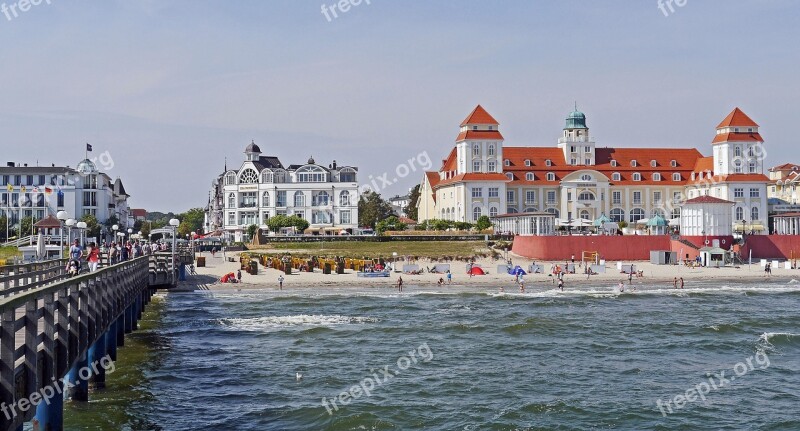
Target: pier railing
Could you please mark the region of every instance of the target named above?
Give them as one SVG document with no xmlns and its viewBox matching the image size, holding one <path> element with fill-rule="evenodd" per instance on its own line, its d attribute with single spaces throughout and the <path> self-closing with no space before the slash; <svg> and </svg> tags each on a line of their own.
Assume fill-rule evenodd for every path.
<svg viewBox="0 0 800 431">
<path fill-rule="evenodd" d="M 66 259 L 58 259 L 34 263 L 0 266 L 0 297 L 4 298 L 8 296 L 29 290 L 40 286 L 47 283 L 51 283 L 61 281 L 67 277 L 66 266 Z"/>
<path fill-rule="evenodd" d="M 116 346 L 124 343 L 124 334 L 135 329 L 143 307 L 149 300 L 152 291 L 148 288 L 149 257 L 140 257 L 87 274 L 63 279 L 56 265 L 29 272 L 44 276 L 50 271 L 56 278 L 26 285 L 21 285 L 21 289 L 0 299 L 0 402 L 4 406 L 13 406 L 14 415 L 0 414 L 0 431 L 15 430 L 35 416 L 44 415 L 44 420 L 57 422 L 63 419 L 52 419 L 53 409 L 60 409 L 61 390 L 58 383 L 69 371 L 86 362 L 91 347 L 99 345 L 103 355 L 113 351 L 112 359 L 116 358 Z M 36 394 L 45 394 L 56 389 L 59 394 L 45 405 L 43 400 L 38 407 L 32 405 Z"/>
</svg>

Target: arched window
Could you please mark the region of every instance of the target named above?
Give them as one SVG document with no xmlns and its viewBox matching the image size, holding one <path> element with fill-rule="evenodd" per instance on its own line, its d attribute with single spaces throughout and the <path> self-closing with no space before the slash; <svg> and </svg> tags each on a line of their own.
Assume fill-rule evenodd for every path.
<svg viewBox="0 0 800 431">
<path fill-rule="evenodd" d="M 320 182 L 326 182 L 327 178 L 326 171 L 322 168 L 318 166 L 312 166 L 304 166 L 297 170 L 296 174 L 297 182 L 303 183 Z"/>
<path fill-rule="evenodd" d="M 677 167 L 677 161 L 675 160 L 671 160 L 670 165 L 671 163 L 671 167 Z"/>
<path fill-rule="evenodd" d="M 482 213 L 481 208 L 479 207 L 475 207 L 473 210 L 473 221 L 475 221 L 475 222 L 481 217 Z"/>
<path fill-rule="evenodd" d="M 526 167 L 530 167 L 531 165 L 531 160 L 527 159 L 524 162 L 524 163 Z"/>
<path fill-rule="evenodd" d="M 592 192 L 586 191 L 582 191 L 578 196 L 578 201 L 593 201 L 595 200 L 595 196 Z"/>
<path fill-rule="evenodd" d="M 538 212 L 538 209 L 534 207 L 527 207 L 529 208 L 525 208 L 524 213 L 534 213 Z"/>
<path fill-rule="evenodd" d="M 526 181 L 534 181 L 534 174 L 532 172 L 528 172 L 527 174 L 526 172 Z"/>
<path fill-rule="evenodd" d="M 551 159 L 547 159 L 545 162 L 545 165 L 548 166 L 552 166 L 552 162 Z"/>
<path fill-rule="evenodd" d="M 734 150 L 735 156 L 736 157 L 741 157 L 742 155 L 741 147 L 737 146 L 736 146 Z"/>
<path fill-rule="evenodd" d="M 756 163 L 755 161 L 751 161 L 750 163 L 749 161 L 749 173 L 756 173 Z"/>
<path fill-rule="evenodd" d="M 621 181 L 621 177 L 620 173 L 616 172 L 615 171 L 612 175 L 612 181 Z"/>
<path fill-rule="evenodd" d="M 504 166 L 510 166 L 510 161 L 509 159 L 505 159 L 504 162 Z"/>
<path fill-rule="evenodd" d="M 342 206 L 350 206 L 351 204 L 350 199 L 351 197 L 349 191 L 343 191 L 340 193 L 339 200 L 339 205 Z"/>
<path fill-rule="evenodd" d="M 514 178 L 513 173 L 509 172 L 505 174 L 507 175 L 506 176 L 508 180 L 512 180 L 513 182 Z"/>
<path fill-rule="evenodd" d="M 273 179 L 274 183 L 286 183 L 286 177 L 287 179 L 286 171 L 282 170 L 277 170 L 275 171 L 274 172 Z"/>
<path fill-rule="evenodd" d="M 741 207 L 736 207 L 735 212 L 735 221 L 740 221 L 744 219 L 744 209 Z"/>
<path fill-rule="evenodd" d="M 225 184 L 228 185 L 232 185 L 236 184 L 236 176 L 234 173 L 230 173 L 226 175 Z"/>
<path fill-rule="evenodd" d="M 314 202 L 314 206 L 327 206 L 329 203 L 329 194 L 325 191 L 321 191 L 319 192 L 313 196 Z"/>
<path fill-rule="evenodd" d="M 734 173 L 742 173 L 743 169 L 742 168 L 742 164 L 743 164 L 741 159 L 735 159 L 733 163 L 734 167 Z"/>
<path fill-rule="evenodd" d="M 581 181 L 588 182 L 592 181 L 592 176 L 588 174 L 582 174 L 580 178 Z"/>
<path fill-rule="evenodd" d="M 653 217 L 658 216 L 663 217 L 661 218 L 666 218 L 664 210 L 657 208 L 658 209 L 654 209 L 652 212 Z"/>
<path fill-rule="evenodd" d="M 263 207 L 267 207 L 270 206 L 270 193 L 265 191 L 262 196 L 262 205 Z"/>
<path fill-rule="evenodd" d="M 488 155 L 490 156 L 494 156 L 495 154 L 495 146 L 494 144 L 490 144 L 488 147 Z"/>
<path fill-rule="evenodd" d="M 673 173 L 672 176 L 673 181 L 678 182 L 682 181 L 681 180 L 681 174 L 679 173 Z"/>
<path fill-rule="evenodd" d="M 629 221 L 632 223 L 645 218 L 645 211 L 641 208 L 633 208 L 630 213 L 630 217 Z"/>
<path fill-rule="evenodd" d="M 474 144 L 473 147 L 473 155 L 476 156 L 480 155 L 480 145 L 478 144 Z"/>
<path fill-rule="evenodd" d="M 261 174 L 261 182 L 264 183 L 272 183 L 273 181 L 273 175 L 272 171 L 268 170 L 264 170 Z"/>
<path fill-rule="evenodd" d="M 641 181 L 641 174 L 637 172 L 638 173 L 633 173 L 632 177 L 633 181 Z"/>
<path fill-rule="evenodd" d="M 303 192 L 301 191 L 296 191 L 294 195 L 294 206 L 297 207 L 304 207 L 305 205 L 305 196 Z"/>
<path fill-rule="evenodd" d="M 352 168 L 344 168 L 340 170 L 339 174 L 339 178 L 340 182 L 356 182 L 357 180 L 356 175 L 356 171 Z"/>
<path fill-rule="evenodd" d="M 554 181 L 556 180 L 555 175 L 554 173 L 550 172 L 548 173 L 547 174 L 547 181 Z"/>
<path fill-rule="evenodd" d="M 242 171 L 239 176 L 239 184 L 254 184 L 258 182 L 258 175 L 255 170 L 249 168 Z"/>
<path fill-rule="evenodd" d="M 752 207 L 751 213 L 751 217 L 753 221 L 755 221 L 759 220 L 759 208 L 757 207 Z"/>
<path fill-rule="evenodd" d="M 638 166 L 637 165 L 637 161 L 636 160 L 632 160 L 631 162 L 631 166 L 634 167 Z"/>
<path fill-rule="evenodd" d="M 498 215 L 498 211 L 497 207 L 492 206 L 490 209 L 489 213 L 490 217 L 494 217 Z"/>
<path fill-rule="evenodd" d="M 615 160 L 611 160 L 611 165 L 612 167 L 616 167 L 618 166 L 618 162 Z"/>
<path fill-rule="evenodd" d="M 236 197 L 235 193 L 230 193 L 228 197 L 228 208 L 235 208 L 236 206 Z"/>
<path fill-rule="evenodd" d="M 610 214 L 610 218 L 615 222 L 620 222 L 625 220 L 625 212 L 623 209 L 619 208 L 615 208 L 611 210 Z"/>
<path fill-rule="evenodd" d="M 512 207 L 508 207 L 507 209 L 507 213 L 509 214 L 513 214 L 518 213 L 518 211 L 517 209 Z"/>
<path fill-rule="evenodd" d="M 659 173 L 653 173 L 652 177 L 653 179 L 653 181 L 661 181 L 661 174 Z"/>
<path fill-rule="evenodd" d="M 657 167 L 657 161 L 655 160 L 651 160 L 650 164 L 652 168 L 653 167 Z"/>
<path fill-rule="evenodd" d="M 591 219 L 590 214 L 588 210 L 581 210 L 579 216 L 581 219 L 585 220 L 589 220 Z"/>
</svg>

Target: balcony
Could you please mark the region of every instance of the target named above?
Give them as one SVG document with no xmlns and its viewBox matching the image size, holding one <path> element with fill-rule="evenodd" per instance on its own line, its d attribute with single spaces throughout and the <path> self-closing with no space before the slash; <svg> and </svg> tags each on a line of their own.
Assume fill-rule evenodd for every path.
<svg viewBox="0 0 800 431">
<path fill-rule="evenodd" d="M 257 207 L 257 203 L 255 202 L 240 202 L 239 204 L 239 208 L 255 208 Z"/>
<path fill-rule="evenodd" d="M 549 200 L 549 198 L 546 202 L 547 205 L 557 205 L 557 201 L 555 200 Z"/>
</svg>

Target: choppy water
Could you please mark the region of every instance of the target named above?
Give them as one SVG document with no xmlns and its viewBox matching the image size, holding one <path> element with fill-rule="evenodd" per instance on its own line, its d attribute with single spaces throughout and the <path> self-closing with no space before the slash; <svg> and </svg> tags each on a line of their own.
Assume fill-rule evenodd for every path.
<svg viewBox="0 0 800 431">
<path fill-rule="evenodd" d="M 654 289 L 624 294 L 602 287 L 573 289 L 563 293 L 539 288 L 525 295 L 476 289 L 410 289 L 402 294 L 383 289 L 362 289 L 170 294 L 147 314 L 146 330 L 135 335 L 135 347 L 122 350 L 118 371 L 109 377 L 109 390 L 96 397 L 90 408 L 70 409 L 68 429 L 249 430 L 687 430 L 800 430 L 800 283 L 759 285 L 697 286 L 681 291 Z M 726 382 L 694 402 L 675 408 L 674 397 L 706 384 L 724 369 Z M 360 384 L 347 406 L 330 400 Z M 665 417 L 655 402 L 673 401 Z M 384 370 L 396 375 L 384 382 Z"/>
</svg>

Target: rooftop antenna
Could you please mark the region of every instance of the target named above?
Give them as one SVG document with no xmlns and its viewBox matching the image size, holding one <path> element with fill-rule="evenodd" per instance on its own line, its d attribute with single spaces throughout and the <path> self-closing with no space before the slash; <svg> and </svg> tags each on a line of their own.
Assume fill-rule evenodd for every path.
<svg viewBox="0 0 800 431">
<path fill-rule="evenodd" d="M 574 110 L 577 111 L 577 101 L 575 101 L 574 104 Z"/>
</svg>

